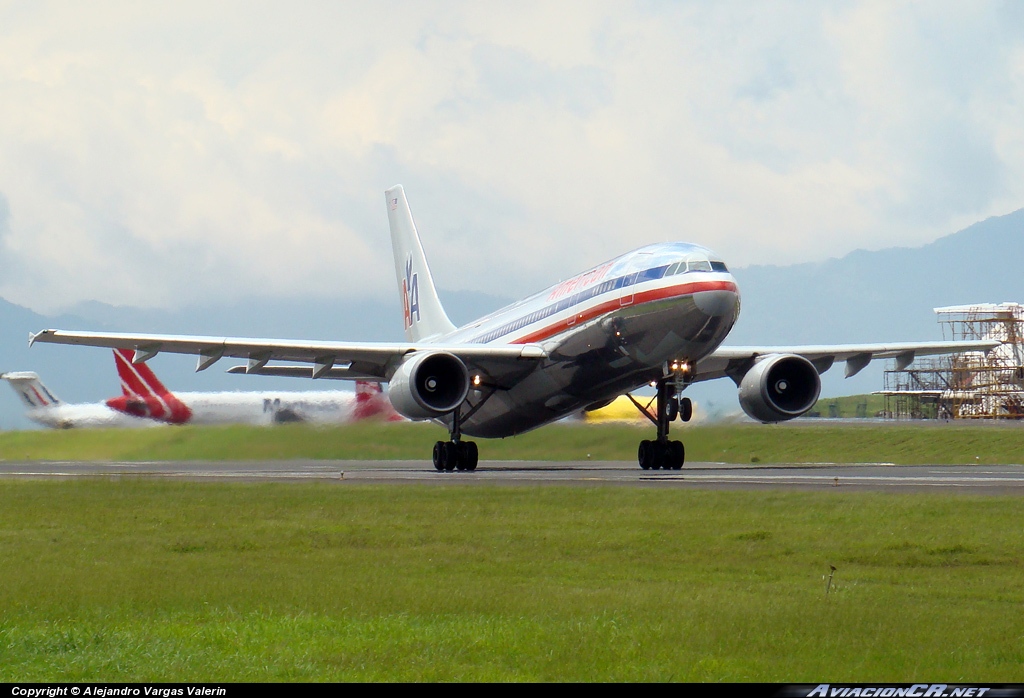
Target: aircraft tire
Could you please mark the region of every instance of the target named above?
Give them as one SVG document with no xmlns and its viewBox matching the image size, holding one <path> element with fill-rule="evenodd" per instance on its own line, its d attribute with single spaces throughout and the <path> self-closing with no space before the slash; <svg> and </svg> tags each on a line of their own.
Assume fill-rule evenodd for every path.
<svg viewBox="0 0 1024 698">
<path fill-rule="evenodd" d="M 691 420 L 693 411 L 692 402 L 689 398 L 682 398 L 679 405 L 679 409 L 681 420 L 684 422 L 688 422 Z"/>
<path fill-rule="evenodd" d="M 459 453 L 460 467 L 466 471 L 475 471 L 478 463 L 478 448 L 476 443 L 471 441 L 465 441 L 459 443 Z"/>
<path fill-rule="evenodd" d="M 445 470 L 447 452 L 446 451 L 445 442 L 437 441 L 434 446 L 432 458 L 435 469 L 440 472 Z"/>
<path fill-rule="evenodd" d="M 652 443 L 651 451 L 650 470 L 658 470 L 668 466 L 667 453 L 666 444 L 656 441 Z"/>
<path fill-rule="evenodd" d="M 447 472 L 451 472 L 457 469 L 462 469 L 459 456 L 458 444 L 449 441 L 447 442 L 443 442 L 443 448 L 445 455 L 444 470 Z"/>
<path fill-rule="evenodd" d="M 642 440 L 639 445 L 638 452 L 638 461 L 640 466 L 643 470 L 647 470 L 651 468 L 651 457 L 653 449 L 653 445 L 651 441 L 647 440 Z"/>
<path fill-rule="evenodd" d="M 473 441 L 459 441 L 461 442 L 452 444 L 458 454 L 458 462 L 455 467 L 461 471 L 468 470 L 472 470 L 477 466 L 473 462 L 473 455 L 470 451 L 469 445 Z"/>
<path fill-rule="evenodd" d="M 668 421 L 672 422 L 676 420 L 680 413 L 680 401 L 673 397 L 667 401 L 666 408 L 666 414 Z"/>
<path fill-rule="evenodd" d="M 668 444 L 669 457 L 668 459 L 671 469 L 676 470 L 680 470 L 685 462 L 685 451 L 683 443 L 680 441 L 673 441 Z"/>
</svg>

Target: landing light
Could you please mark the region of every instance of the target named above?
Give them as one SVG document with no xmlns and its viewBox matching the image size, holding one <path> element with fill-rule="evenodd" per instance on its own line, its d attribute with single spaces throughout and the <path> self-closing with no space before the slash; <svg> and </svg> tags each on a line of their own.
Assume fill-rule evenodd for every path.
<svg viewBox="0 0 1024 698">
<path fill-rule="evenodd" d="M 473 381 L 472 381 L 474 386 L 479 386 L 481 383 L 481 378 L 478 374 L 473 377 Z"/>
</svg>

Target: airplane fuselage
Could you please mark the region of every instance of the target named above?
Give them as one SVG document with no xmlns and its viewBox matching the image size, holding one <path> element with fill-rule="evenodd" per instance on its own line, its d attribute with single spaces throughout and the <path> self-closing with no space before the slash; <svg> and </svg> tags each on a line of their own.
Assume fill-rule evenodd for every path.
<svg viewBox="0 0 1024 698">
<path fill-rule="evenodd" d="M 26 411 L 26 417 L 36 423 L 46 427 L 59 429 L 84 428 L 129 428 L 155 426 L 156 422 L 118 412 L 101 403 L 93 404 L 62 404 L 31 408 Z"/>
<path fill-rule="evenodd" d="M 693 363 L 714 351 L 724 341 L 739 315 L 740 298 L 736 282 L 720 259 L 706 248 L 679 242 L 648 245 L 559 283 L 535 295 L 471 323 L 436 341 L 446 343 L 540 344 L 549 356 L 506 385 L 479 385 L 472 389 L 461 431 L 477 437 L 505 437 L 533 429 L 661 378 L 668 362 L 684 360 Z M 450 416 L 439 421 L 450 425 Z"/>
<path fill-rule="evenodd" d="M 238 424 L 264 425 L 292 422 L 305 422 L 327 424 L 339 424 L 359 418 L 356 394 L 346 391 L 319 391 L 222 392 L 172 393 L 142 397 L 119 396 L 106 401 L 106 405 L 117 413 L 164 423 L 205 425 Z"/>
</svg>

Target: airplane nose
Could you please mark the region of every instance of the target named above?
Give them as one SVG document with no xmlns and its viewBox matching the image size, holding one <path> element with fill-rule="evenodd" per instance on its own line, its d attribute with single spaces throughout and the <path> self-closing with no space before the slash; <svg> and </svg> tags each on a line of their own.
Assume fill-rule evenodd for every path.
<svg viewBox="0 0 1024 698">
<path fill-rule="evenodd" d="M 703 313 L 711 317 L 720 317 L 738 314 L 739 295 L 737 291 L 721 289 L 705 291 L 694 294 L 694 303 Z"/>
</svg>

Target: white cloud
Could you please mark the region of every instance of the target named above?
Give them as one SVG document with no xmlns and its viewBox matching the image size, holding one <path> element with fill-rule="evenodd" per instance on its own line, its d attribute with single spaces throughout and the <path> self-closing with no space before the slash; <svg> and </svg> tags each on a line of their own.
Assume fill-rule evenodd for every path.
<svg viewBox="0 0 1024 698">
<path fill-rule="evenodd" d="M 856 3 L 460 3 L 367 3 L 231 4 L 34 3 L 0 8 L 0 192 L 10 206 L 9 226 L 0 229 L 0 296 L 35 308 L 52 309 L 88 299 L 135 305 L 171 306 L 212 295 L 393 294 L 382 189 L 401 180 L 406 186 L 440 285 L 517 295 L 651 240 L 692 239 L 715 248 L 734 264 L 799 261 L 839 255 L 855 248 L 924 243 L 970 222 L 1024 205 L 1024 39 L 1003 5 Z"/>
</svg>

